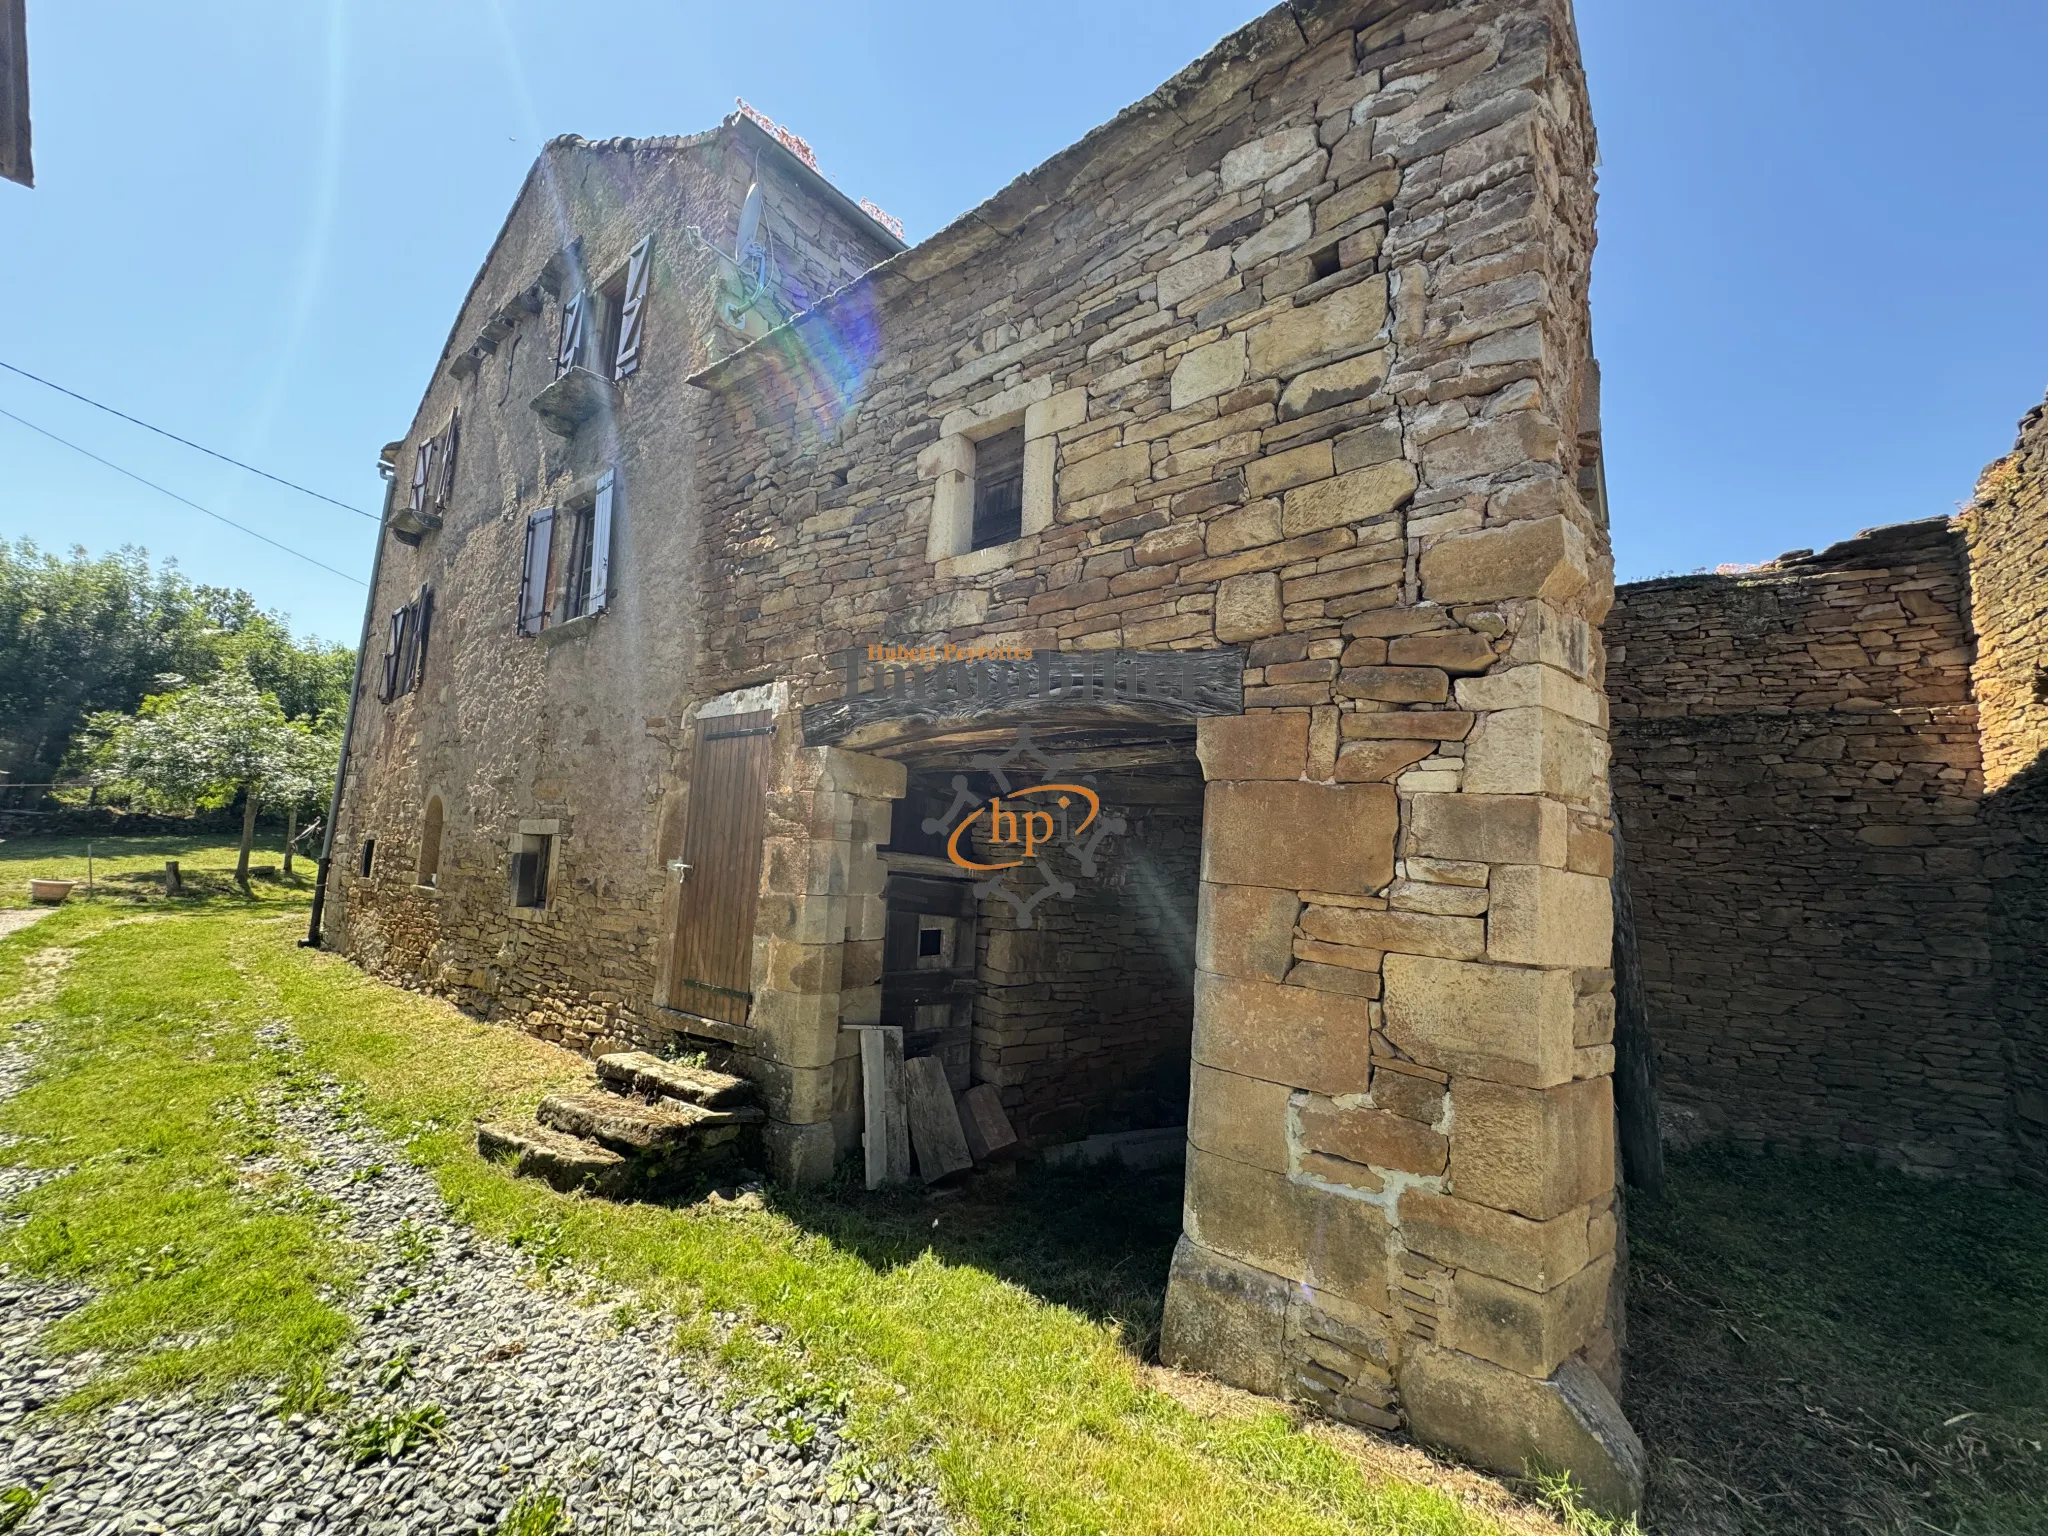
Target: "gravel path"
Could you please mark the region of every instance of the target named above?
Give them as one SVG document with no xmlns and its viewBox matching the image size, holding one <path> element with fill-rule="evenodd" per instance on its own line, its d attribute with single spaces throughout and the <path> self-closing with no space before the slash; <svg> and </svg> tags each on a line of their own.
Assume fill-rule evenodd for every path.
<svg viewBox="0 0 2048 1536">
<path fill-rule="evenodd" d="M 56 908 L 47 906 L 34 906 L 25 908 L 12 908 L 0 909 L 0 940 L 5 938 L 45 917 Z"/>
<path fill-rule="evenodd" d="M 878 1475 L 840 1441 L 830 1417 L 808 1409 L 798 1415 L 689 1374 L 664 1348 L 665 1326 L 573 1276 L 538 1277 L 530 1259 L 452 1223 L 429 1177 L 349 1113 L 334 1086 L 277 1100 L 273 1109 L 294 1148 L 256 1167 L 289 1170 L 333 1204 L 345 1234 L 375 1255 L 350 1308 L 360 1331 L 331 1366 L 328 1383 L 350 1397 L 330 1418 L 279 1417 L 274 1394 L 203 1403 L 183 1397 L 120 1405 L 89 1421 L 34 1415 L 90 1375 L 91 1360 L 54 1361 L 38 1350 L 42 1330 L 88 1298 L 0 1271 L 0 1485 L 48 1486 L 21 1533 L 209 1532 L 272 1536 L 493 1531 L 522 1494 L 559 1493 L 578 1533 L 863 1531 L 942 1534 L 949 1529 L 931 1494 Z M 391 1461 L 356 1462 L 340 1443 L 349 1425 L 435 1405 L 446 1417 L 439 1436 Z M 29 1066 L 32 1032 L 0 1051 L 0 1098 L 17 1090 Z M 22 1171 L 0 1167 L 0 1202 L 26 1187 Z M 281 1028 L 266 1031 L 273 1049 L 294 1050 Z"/>
</svg>

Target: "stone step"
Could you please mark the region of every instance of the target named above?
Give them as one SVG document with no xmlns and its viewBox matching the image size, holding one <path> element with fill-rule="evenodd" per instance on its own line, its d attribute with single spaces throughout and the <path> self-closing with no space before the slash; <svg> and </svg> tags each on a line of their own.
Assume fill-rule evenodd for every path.
<svg viewBox="0 0 2048 1536">
<path fill-rule="evenodd" d="M 535 1115 L 541 1125 L 577 1137 L 586 1138 L 627 1156 L 719 1147 L 736 1139 L 742 1127 L 764 1118 L 761 1109 L 748 1105 L 717 1109 L 665 1099 L 649 1103 L 608 1091 L 550 1094 L 541 1103 Z"/>
<path fill-rule="evenodd" d="M 641 1050 L 607 1054 L 597 1058 L 596 1067 L 601 1084 L 616 1091 L 663 1097 L 711 1108 L 723 1108 L 751 1103 L 755 1096 L 754 1085 L 741 1077 L 661 1059 Z"/>
<path fill-rule="evenodd" d="M 539 1178 L 565 1192 L 585 1190 L 602 1195 L 616 1194 L 623 1188 L 630 1168 L 622 1155 L 595 1142 L 542 1125 L 479 1122 L 476 1129 L 478 1151 L 488 1158 L 512 1160 L 515 1173 Z"/>
</svg>

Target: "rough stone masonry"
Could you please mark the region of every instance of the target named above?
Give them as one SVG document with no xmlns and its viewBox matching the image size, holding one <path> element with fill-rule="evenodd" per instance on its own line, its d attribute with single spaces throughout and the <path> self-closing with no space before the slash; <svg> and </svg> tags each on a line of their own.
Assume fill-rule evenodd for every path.
<svg viewBox="0 0 2048 1536">
<path fill-rule="evenodd" d="M 858 1031 L 880 1017 L 891 807 L 945 720 L 803 746 L 803 710 L 839 698 L 847 647 L 980 643 L 1062 653 L 1243 650 L 1243 713 L 1202 718 L 1191 749 L 1204 784 L 1193 974 L 1187 1203 L 1164 1324 L 1168 1360 L 1429 1440 L 1511 1472 L 1540 1457 L 1621 1508 L 1640 1497 L 1641 1451 L 1618 1408 L 1606 709 L 1599 625 L 1613 596 L 1604 517 L 1583 499 L 1594 139 L 1565 0 L 1303 0 L 1259 17 L 1149 96 L 921 244 L 904 251 L 780 139 L 743 118 L 694 139 L 549 146 L 466 302 L 410 434 L 390 449 L 394 504 L 372 605 L 391 658 L 358 701 L 327 929 L 367 966 L 564 1040 L 706 1047 L 761 1086 L 777 1176 L 820 1181 L 858 1140 Z M 737 976 L 712 977 L 731 914 L 748 914 Z M 998 532 L 983 523 L 1000 467 L 1014 487 Z M 1097 735 L 1161 725 L 1109 703 Z M 706 881 L 735 881 L 736 899 L 703 907 Z"/>
</svg>

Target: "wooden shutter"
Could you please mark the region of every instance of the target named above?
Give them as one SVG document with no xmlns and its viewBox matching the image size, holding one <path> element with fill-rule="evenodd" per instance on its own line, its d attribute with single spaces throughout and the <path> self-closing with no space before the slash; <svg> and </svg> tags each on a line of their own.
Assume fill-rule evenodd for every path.
<svg viewBox="0 0 2048 1536">
<path fill-rule="evenodd" d="M 530 514 L 527 525 L 518 611 L 518 628 L 521 635 L 529 636 L 538 634 L 545 623 L 546 591 L 554 510 L 551 506 Z"/>
<path fill-rule="evenodd" d="M 766 828 L 766 804 L 774 744 L 774 714 L 766 711 L 701 720 L 697 723 L 682 860 L 690 866 L 680 885 L 670 970 L 669 1007 L 710 1020 L 743 1025 L 751 1000 L 751 968 L 755 919 Z"/>
<path fill-rule="evenodd" d="M 427 511 L 429 504 L 431 469 L 435 444 L 432 438 L 420 444 L 416 451 L 415 464 L 411 492 L 411 509 L 417 513 Z"/>
<path fill-rule="evenodd" d="M 403 610 L 399 609 L 390 615 L 387 631 L 387 645 L 382 660 L 379 695 L 380 701 L 388 702 L 396 696 L 397 670 L 403 634 Z"/>
<path fill-rule="evenodd" d="M 615 470 L 607 470 L 599 481 L 592 510 L 589 581 L 584 610 L 588 615 L 600 612 L 607 606 L 609 582 L 609 565 L 615 502 Z"/>
<path fill-rule="evenodd" d="M 33 178 L 25 25 L 25 6 L 22 0 L 0 0 L 0 177 L 32 188 Z"/>
<path fill-rule="evenodd" d="M 446 506 L 451 502 L 454 485 L 459 428 L 459 409 L 451 412 L 449 422 L 440 439 L 440 471 L 436 486 L 435 500 L 436 506 Z"/>
<path fill-rule="evenodd" d="M 618 346 L 613 362 L 613 377 L 625 378 L 637 370 L 642 338 L 651 264 L 651 236 L 635 245 L 630 255 L 620 318 Z"/>
<path fill-rule="evenodd" d="M 583 343 L 587 318 L 588 294 L 579 290 L 566 303 L 563 310 L 555 373 L 557 378 L 582 361 Z"/>
<path fill-rule="evenodd" d="M 407 683 L 408 690 L 418 687 L 424 679 L 434 599 L 433 587 L 429 584 L 421 587 L 415 602 L 416 616 L 414 620 L 415 637 L 413 646 L 415 657 L 413 669 Z"/>
</svg>

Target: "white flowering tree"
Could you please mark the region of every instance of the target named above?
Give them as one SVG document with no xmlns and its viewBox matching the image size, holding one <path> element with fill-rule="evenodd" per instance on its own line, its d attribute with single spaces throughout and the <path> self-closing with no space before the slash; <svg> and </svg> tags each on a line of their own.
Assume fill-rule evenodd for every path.
<svg viewBox="0 0 2048 1536">
<path fill-rule="evenodd" d="M 246 670 L 235 666 L 206 682 L 148 696 L 133 715 L 99 714 L 90 722 L 92 775 L 102 786 L 162 809 L 218 808 L 243 799 L 242 827 L 235 879 L 246 891 L 258 809 L 267 802 L 294 810 L 316 799 L 333 777 L 339 734 L 286 718 L 273 695 L 259 691 Z"/>
</svg>

